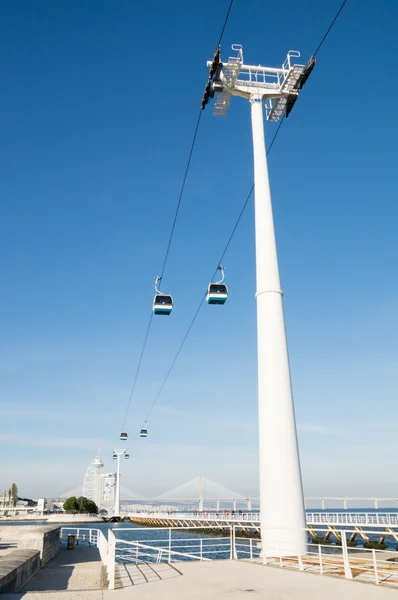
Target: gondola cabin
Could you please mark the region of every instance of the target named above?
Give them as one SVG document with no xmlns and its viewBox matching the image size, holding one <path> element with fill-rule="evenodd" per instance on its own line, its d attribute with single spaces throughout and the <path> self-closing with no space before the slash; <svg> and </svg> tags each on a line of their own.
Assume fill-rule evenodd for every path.
<svg viewBox="0 0 398 600">
<path fill-rule="evenodd" d="M 114 454 L 113 452 L 112 457 L 115 461 L 117 458 L 117 454 L 115 453 Z"/>
<path fill-rule="evenodd" d="M 127 453 L 125 453 L 125 459 L 129 459 L 129 454 Z"/>
<path fill-rule="evenodd" d="M 153 313 L 156 315 L 170 315 L 173 307 L 173 301 L 172 296 L 164 294 L 156 294 L 154 298 L 153 305 Z"/>
<path fill-rule="evenodd" d="M 123 432 L 121 433 L 120 434 L 120 441 L 127 441 L 128 437 L 128 434 Z"/>
<path fill-rule="evenodd" d="M 140 437 L 146 438 L 148 434 L 147 428 L 145 425 L 140 431 Z"/>
<path fill-rule="evenodd" d="M 212 283 L 208 285 L 208 290 L 206 298 L 208 304 L 219 304 L 221 305 L 225 303 L 228 297 L 228 290 L 226 284 L 216 283 Z"/>
</svg>

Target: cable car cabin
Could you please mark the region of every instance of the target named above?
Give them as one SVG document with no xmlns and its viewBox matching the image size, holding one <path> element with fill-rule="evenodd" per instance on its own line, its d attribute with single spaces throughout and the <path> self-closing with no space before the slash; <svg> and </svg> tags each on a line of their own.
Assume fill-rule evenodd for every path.
<svg viewBox="0 0 398 600">
<path fill-rule="evenodd" d="M 113 453 L 112 457 L 115 461 L 117 458 L 117 454 L 115 453 Z"/>
<path fill-rule="evenodd" d="M 125 459 L 129 459 L 129 454 L 127 453 L 125 453 Z"/>
<path fill-rule="evenodd" d="M 140 430 L 140 437 L 147 437 L 148 433 L 147 429 L 148 428 L 144 427 Z"/>
<path fill-rule="evenodd" d="M 121 433 L 120 434 L 120 441 L 126 441 L 128 438 L 128 434 L 123 432 Z"/>
<path fill-rule="evenodd" d="M 208 304 L 219 304 L 221 305 L 225 303 L 228 297 L 228 290 L 226 284 L 216 283 L 212 283 L 208 285 L 208 290 L 206 298 Z"/>
<path fill-rule="evenodd" d="M 156 294 L 154 298 L 153 305 L 153 313 L 156 315 L 170 315 L 173 307 L 173 303 L 172 296 L 164 294 Z"/>
</svg>

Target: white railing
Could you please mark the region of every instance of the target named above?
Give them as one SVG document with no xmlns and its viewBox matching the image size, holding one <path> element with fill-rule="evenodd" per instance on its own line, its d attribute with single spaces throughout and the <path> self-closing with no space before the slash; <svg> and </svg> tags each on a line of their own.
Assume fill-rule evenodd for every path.
<svg viewBox="0 0 398 600">
<path fill-rule="evenodd" d="M 312 524 L 339 525 L 353 525 L 372 526 L 376 525 L 389 526 L 398 526 L 398 513 L 374 513 L 342 512 L 317 513 L 311 512 L 313 513 L 306 512 L 306 521 L 308 525 Z"/>
<path fill-rule="evenodd" d="M 376 525 L 387 526 L 398 526 L 398 513 L 370 513 L 348 512 L 306 512 L 306 521 L 307 525 L 317 524 L 332 525 L 353 525 L 372 526 Z M 154 519 L 173 521 L 208 521 L 225 522 L 229 523 L 234 522 L 246 522 L 260 524 L 260 512 L 241 512 L 237 511 L 233 514 L 229 511 L 220 513 L 207 511 L 199 512 L 186 512 L 160 511 L 158 512 L 130 512 L 129 516 L 133 518 Z"/>
<path fill-rule="evenodd" d="M 332 535 L 328 529 L 316 528 L 321 543 L 309 542 L 303 555 L 288 557 L 262 557 L 262 545 L 260 539 L 240 537 L 236 525 L 231 525 L 228 532 L 222 538 L 209 537 L 204 534 L 192 535 L 193 527 L 169 527 L 160 529 L 148 528 L 131 529 L 117 528 L 115 542 L 115 563 L 134 564 L 153 562 L 180 562 L 196 560 L 243 559 L 261 562 L 271 566 L 307 571 L 324 575 L 331 574 L 361 581 L 398 587 L 398 564 L 390 559 L 395 555 L 390 551 L 349 546 L 354 542 L 347 542 L 347 536 L 359 535 L 357 530 L 336 530 Z M 366 535 L 381 539 L 383 532 L 370 530 Z M 125 540 L 121 537 L 126 530 L 138 539 Z M 149 532 L 155 532 L 153 538 L 145 539 Z M 324 539 L 329 534 L 328 544 Z M 209 526 L 202 529 L 214 529 Z"/>
<path fill-rule="evenodd" d="M 377 584 L 384 584 L 398 588 L 398 565 L 395 561 L 395 551 L 367 548 L 362 545 L 357 547 L 354 541 L 347 542 L 347 535 L 352 539 L 354 535 L 361 535 L 357 529 L 346 529 L 344 530 L 336 530 L 331 539 L 329 537 L 329 543 L 308 543 L 306 554 L 297 557 L 269 558 L 263 562 L 273 566 L 293 568 L 303 571 L 308 571 L 321 574 L 342 575 L 347 579 L 353 579 L 360 581 Z M 377 546 L 377 541 L 383 538 L 386 533 L 379 530 L 366 530 L 366 536 L 371 540 L 370 535 L 374 538 L 373 544 Z M 330 529 L 321 529 L 317 527 L 316 532 L 320 540 L 324 541 L 326 536 L 330 534 Z M 331 544 L 334 538 L 335 543 Z"/>
<path fill-rule="evenodd" d="M 128 528 L 120 528 L 116 529 L 115 546 L 115 557 L 116 563 L 127 563 L 168 562 L 201 561 L 208 561 L 225 558 L 233 558 L 233 527 L 229 526 L 229 533 L 219 538 L 207 537 L 203 534 L 191 536 L 196 531 L 196 527 L 170 527 L 159 529 L 155 529 L 151 527 L 141 527 L 136 529 Z M 127 540 L 120 536 L 126 531 L 137 539 Z M 213 527 L 208 526 L 202 529 L 214 531 Z M 147 537 L 149 532 L 157 537 Z"/>
<path fill-rule="evenodd" d="M 99 529 L 95 528 L 87 528 L 65 527 L 61 527 L 60 538 L 62 542 L 66 541 L 69 535 L 73 535 L 77 544 L 86 545 L 92 545 L 97 546 L 99 538 L 102 533 Z"/>
</svg>

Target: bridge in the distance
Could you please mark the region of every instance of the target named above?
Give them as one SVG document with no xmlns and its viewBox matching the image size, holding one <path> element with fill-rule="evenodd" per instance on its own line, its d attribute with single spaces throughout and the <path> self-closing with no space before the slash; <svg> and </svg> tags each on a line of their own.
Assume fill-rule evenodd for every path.
<svg viewBox="0 0 398 600">
<path fill-rule="evenodd" d="M 132 493 L 129 499 L 144 506 L 156 506 L 177 504 L 185 505 L 191 509 L 195 506 L 200 511 L 206 508 L 218 512 L 228 508 L 233 510 L 244 509 L 249 512 L 259 510 L 259 497 L 242 494 L 202 476 L 199 476 L 168 491 L 151 498 L 145 498 L 140 494 Z M 378 510 L 384 508 L 398 508 L 398 497 L 322 496 L 309 496 L 304 499 L 306 510 L 327 510 L 327 508 L 340 509 L 347 511 L 356 508 L 364 509 L 371 508 Z"/>
</svg>

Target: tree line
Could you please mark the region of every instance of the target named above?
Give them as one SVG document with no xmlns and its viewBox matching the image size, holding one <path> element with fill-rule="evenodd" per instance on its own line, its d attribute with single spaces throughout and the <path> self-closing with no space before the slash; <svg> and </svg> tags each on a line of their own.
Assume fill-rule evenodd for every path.
<svg viewBox="0 0 398 600">
<path fill-rule="evenodd" d="M 87 498 L 82 496 L 78 498 L 71 496 L 64 502 L 63 507 L 66 512 L 75 513 L 98 513 L 98 508 L 95 502 Z"/>
</svg>

